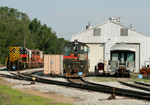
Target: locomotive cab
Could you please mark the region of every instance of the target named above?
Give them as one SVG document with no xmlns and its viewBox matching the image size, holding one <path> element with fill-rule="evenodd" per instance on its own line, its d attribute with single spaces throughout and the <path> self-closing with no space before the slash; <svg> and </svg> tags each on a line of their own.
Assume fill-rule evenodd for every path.
<svg viewBox="0 0 150 105">
<path fill-rule="evenodd" d="M 22 60 L 22 62 L 26 62 L 27 58 L 27 50 L 23 47 L 18 48 L 20 49 L 20 60 Z"/>
</svg>

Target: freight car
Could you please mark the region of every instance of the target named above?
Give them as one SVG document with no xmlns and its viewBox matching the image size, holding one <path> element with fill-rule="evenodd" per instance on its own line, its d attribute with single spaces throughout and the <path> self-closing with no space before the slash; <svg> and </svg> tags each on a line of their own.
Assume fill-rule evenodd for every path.
<svg viewBox="0 0 150 105">
<path fill-rule="evenodd" d="M 9 54 L 6 61 L 6 66 L 8 70 L 18 70 L 27 68 L 38 67 L 43 67 L 43 52 L 38 50 L 32 50 L 22 47 L 15 46 L 11 46 L 9 49 Z"/>
<path fill-rule="evenodd" d="M 89 71 L 88 72 L 89 68 L 89 62 L 88 57 L 89 47 L 84 43 L 78 42 L 76 39 L 74 42 L 66 43 L 68 44 L 64 45 L 63 50 L 63 70 L 66 77 L 81 77 L 79 76 L 83 77 L 87 75 Z"/>
<path fill-rule="evenodd" d="M 127 44 L 121 43 L 122 44 L 117 44 L 113 46 L 112 45 L 110 59 L 109 63 L 110 65 L 111 73 L 116 75 L 119 76 L 126 76 L 130 77 L 134 72 L 135 68 L 135 49 L 131 46 Z"/>
</svg>

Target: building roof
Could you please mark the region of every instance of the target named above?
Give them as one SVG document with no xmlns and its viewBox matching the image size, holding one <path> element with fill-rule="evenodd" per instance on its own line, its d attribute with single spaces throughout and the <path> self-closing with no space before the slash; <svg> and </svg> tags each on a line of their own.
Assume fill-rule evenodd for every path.
<svg viewBox="0 0 150 105">
<path fill-rule="evenodd" d="M 131 28 L 129 28 L 125 26 L 120 23 L 118 23 L 110 21 L 107 21 L 103 23 L 93 27 L 84 31 L 71 35 L 72 36 L 70 37 L 75 36 L 79 34 L 81 34 L 88 31 L 93 29 L 94 28 L 101 26 L 110 22 L 112 23 L 120 26 L 133 31 L 137 33 L 141 34 L 145 36 L 150 37 L 149 35 L 146 35 Z"/>
<path fill-rule="evenodd" d="M 136 30 L 125 26 L 120 23 L 115 23 L 117 22 L 108 21 L 117 25 L 119 25 L 125 28 L 133 31 L 137 33 L 141 34 L 145 36 L 150 37 L 150 35 L 146 35 L 140 32 L 136 31 Z"/>
</svg>

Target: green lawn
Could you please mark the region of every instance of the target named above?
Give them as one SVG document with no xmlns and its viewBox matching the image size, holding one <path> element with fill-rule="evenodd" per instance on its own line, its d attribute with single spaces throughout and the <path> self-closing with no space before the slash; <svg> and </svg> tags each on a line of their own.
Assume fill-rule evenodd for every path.
<svg viewBox="0 0 150 105">
<path fill-rule="evenodd" d="M 53 101 L 49 99 L 38 96 L 34 96 L 29 94 L 23 93 L 17 90 L 11 88 L 7 86 L 1 85 L 0 86 L 0 105 L 72 105 L 70 104 L 58 103 Z"/>
<path fill-rule="evenodd" d="M 117 81 L 130 82 L 134 81 L 139 82 L 141 82 L 150 83 L 150 79 L 141 78 L 143 79 L 139 78 L 138 77 L 139 74 L 135 74 L 135 75 L 129 78 L 125 78 L 115 77 L 100 77 L 102 76 L 96 77 L 94 77 L 90 78 L 94 81 L 101 82 L 113 82 Z"/>
</svg>

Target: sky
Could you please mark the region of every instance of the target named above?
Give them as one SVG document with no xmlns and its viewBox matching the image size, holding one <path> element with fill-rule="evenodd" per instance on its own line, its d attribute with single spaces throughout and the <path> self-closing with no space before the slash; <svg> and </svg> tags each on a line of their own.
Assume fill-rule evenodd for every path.
<svg viewBox="0 0 150 105">
<path fill-rule="evenodd" d="M 120 22 L 124 25 L 128 27 L 132 24 L 133 28 L 139 32 L 144 33 L 142 34 L 150 35 L 150 0 L 0 0 L 0 6 L 6 6 L 10 8 L 14 8 L 21 12 L 26 13 L 32 21 L 36 17 L 42 24 L 46 24 L 47 26 L 52 28 L 52 30 L 56 32 L 57 37 L 61 38 L 62 37 L 67 40 L 70 40 L 70 36 L 74 34 L 85 30 L 89 20 L 92 26 L 96 26 L 105 22 L 108 21 L 110 17 L 121 17 Z"/>
</svg>

